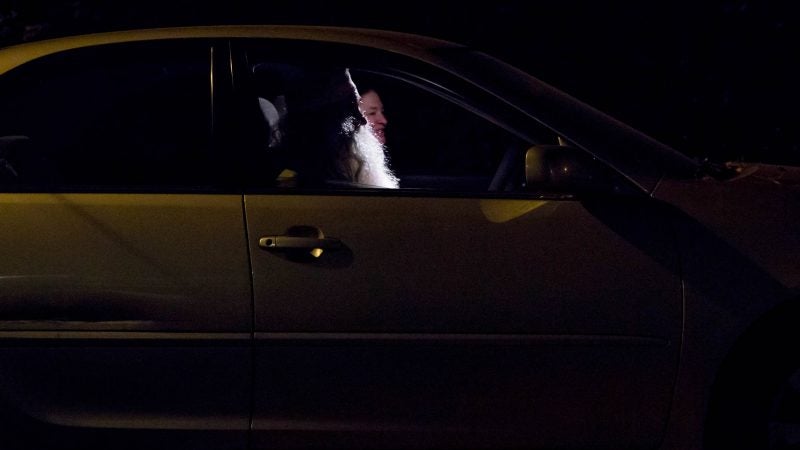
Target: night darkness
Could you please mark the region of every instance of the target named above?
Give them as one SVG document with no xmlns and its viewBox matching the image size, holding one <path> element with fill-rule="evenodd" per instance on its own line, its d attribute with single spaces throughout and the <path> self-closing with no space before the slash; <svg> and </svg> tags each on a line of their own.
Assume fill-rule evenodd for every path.
<svg viewBox="0 0 800 450">
<path fill-rule="evenodd" d="M 85 0 L 37 1 L 0 1 L 0 46 L 69 34 L 155 26 L 234 23 L 307 24 L 368 27 L 413 32 L 467 44 L 506 60 L 693 157 L 715 160 L 738 160 L 800 165 L 800 117 L 796 104 L 800 101 L 798 51 L 798 17 L 791 1 L 771 2 L 740 0 L 689 3 L 668 2 L 512 1 L 496 0 L 469 5 L 459 2 L 368 2 L 234 1 L 204 3 L 186 0 L 141 2 Z"/>
</svg>

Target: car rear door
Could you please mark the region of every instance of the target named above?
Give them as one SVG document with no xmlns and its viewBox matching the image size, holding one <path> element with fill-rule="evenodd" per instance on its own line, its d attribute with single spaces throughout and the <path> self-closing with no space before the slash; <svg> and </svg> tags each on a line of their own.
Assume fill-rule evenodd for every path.
<svg viewBox="0 0 800 450">
<path fill-rule="evenodd" d="M 613 193 L 611 185 L 596 184 L 596 192 L 524 190 L 511 175 L 509 189 L 492 190 L 504 176 L 501 167 L 534 143 L 504 128 L 490 112 L 466 103 L 441 79 L 424 89 L 423 77 L 393 70 L 380 93 L 387 108 L 387 146 L 400 181 L 400 190 L 345 187 L 338 183 L 306 189 L 286 182 L 287 172 L 263 172 L 244 199 L 249 247 L 252 260 L 255 309 L 254 447 L 259 448 L 303 446 L 360 447 L 400 447 L 651 448 L 657 445 L 666 421 L 680 344 L 681 300 L 678 266 L 665 212 L 650 198 Z M 286 69 L 286 60 L 270 61 L 270 43 L 261 41 L 249 60 L 254 73 L 265 67 Z M 360 73 L 350 70 L 356 85 L 379 68 Z M 286 73 L 319 69 L 299 62 Z M 292 119 L 293 105 L 288 95 L 287 118 Z M 276 82 L 273 75 L 253 82 Z"/>
<path fill-rule="evenodd" d="M 4 169 L 0 192 L 0 395 L 2 448 L 245 448 L 249 424 L 250 388 L 251 290 L 241 196 L 221 190 L 222 171 L 212 150 L 211 93 L 213 42 L 185 40 L 119 44 L 73 50 L 41 58 L 0 77 Z"/>
</svg>

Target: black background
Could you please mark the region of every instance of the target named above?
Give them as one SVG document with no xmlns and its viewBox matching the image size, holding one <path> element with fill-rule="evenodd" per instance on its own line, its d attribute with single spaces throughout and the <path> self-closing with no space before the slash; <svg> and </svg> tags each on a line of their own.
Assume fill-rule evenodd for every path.
<svg viewBox="0 0 800 450">
<path fill-rule="evenodd" d="M 304 24 L 367 27 L 412 32 L 464 43 L 494 55 L 644 131 L 692 157 L 716 160 L 741 160 L 800 165 L 800 117 L 796 104 L 800 100 L 798 50 L 800 17 L 791 1 L 774 2 L 739 0 L 702 2 L 514 1 L 495 0 L 472 2 L 408 2 L 370 1 L 352 2 L 283 0 L 207 2 L 183 0 L 142 1 L 58 0 L 50 1 L 20 0 L 0 2 L 0 46 L 70 34 L 145 27 L 204 24 Z"/>
</svg>

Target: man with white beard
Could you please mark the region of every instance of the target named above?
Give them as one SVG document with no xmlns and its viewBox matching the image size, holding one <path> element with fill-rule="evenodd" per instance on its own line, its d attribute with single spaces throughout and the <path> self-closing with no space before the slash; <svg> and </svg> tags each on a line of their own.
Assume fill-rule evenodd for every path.
<svg viewBox="0 0 800 450">
<path fill-rule="evenodd" d="M 307 80 L 303 89 L 290 98 L 287 127 L 296 169 L 301 186 L 314 186 L 335 185 L 339 183 L 360 185 L 364 187 L 399 188 L 399 181 L 388 166 L 384 147 L 372 131 L 358 107 L 359 97 L 348 70 L 324 75 L 322 79 Z"/>
<path fill-rule="evenodd" d="M 358 183 L 386 188 L 399 188 L 399 182 L 388 166 L 384 146 L 379 140 L 370 127 L 360 123 L 356 128 L 350 145 L 351 149 L 351 162 L 354 166 L 355 179 L 353 181 Z"/>
</svg>

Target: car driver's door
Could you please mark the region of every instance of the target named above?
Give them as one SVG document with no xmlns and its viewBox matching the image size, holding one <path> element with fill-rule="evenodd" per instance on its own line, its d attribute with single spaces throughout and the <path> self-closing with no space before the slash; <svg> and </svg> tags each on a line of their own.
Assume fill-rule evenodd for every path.
<svg viewBox="0 0 800 450">
<path fill-rule="evenodd" d="M 589 206 L 579 201 L 477 199 L 395 196 L 382 193 L 360 193 L 353 195 L 249 195 L 246 202 L 254 275 L 256 310 L 256 379 L 255 442 L 261 446 L 334 442 L 341 445 L 401 443 L 425 445 L 479 442 L 537 447 L 590 444 L 640 448 L 654 443 L 664 426 L 678 349 L 680 309 L 679 285 L 667 247 L 666 230 L 646 204 L 599 201 Z M 318 259 L 270 248 L 265 240 L 293 234 L 300 224 L 341 242 L 341 248 L 325 249 Z M 657 247 L 641 248 L 612 221 L 641 230 Z"/>
<path fill-rule="evenodd" d="M 556 447 L 651 448 L 658 442 L 666 421 L 679 348 L 681 312 L 680 282 L 666 214 L 649 198 L 602 192 L 581 196 L 574 192 L 487 192 L 493 173 L 479 172 L 485 161 L 498 168 L 505 148 L 516 148 L 521 156 L 529 142 L 497 133 L 494 125 L 441 99 L 405 92 L 390 97 L 390 89 L 380 92 L 391 109 L 387 137 L 402 189 L 349 189 L 255 188 L 244 198 L 253 272 L 255 310 L 255 375 L 254 444 L 256 448 L 315 445 L 339 447 L 405 446 L 432 447 Z M 413 134 L 411 115 L 428 127 L 426 132 Z M 416 147 L 404 146 L 403 136 L 414 134 Z"/>
</svg>

